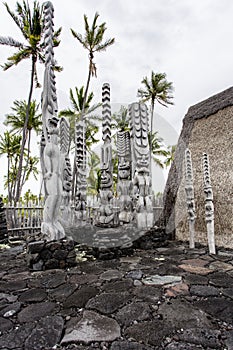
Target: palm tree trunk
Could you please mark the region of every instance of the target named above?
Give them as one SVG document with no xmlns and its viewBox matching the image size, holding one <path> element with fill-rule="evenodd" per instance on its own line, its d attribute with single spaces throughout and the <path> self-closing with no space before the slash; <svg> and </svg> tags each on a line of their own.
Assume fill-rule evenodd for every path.
<svg viewBox="0 0 233 350">
<path fill-rule="evenodd" d="M 152 175 L 152 139 L 153 127 L 153 123 L 154 107 L 154 101 L 152 98 L 151 105 L 151 114 L 150 127 L 150 131 L 149 148 L 149 163 L 150 161 L 149 167 L 151 177 Z"/>
<path fill-rule="evenodd" d="M 24 171 L 21 177 L 22 177 L 20 189 L 20 193 L 22 192 L 22 188 L 25 182 L 26 173 L 28 166 L 30 153 L 30 149 L 31 135 L 31 130 L 28 130 L 27 135 L 28 133 L 28 144 L 27 157 L 27 161 L 25 166 Z M 26 137 L 27 139 L 27 136 Z"/>
<path fill-rule="evenodd" d="M 12 181 L 12 200 L 14 200 L 14 204 L 15 204 L 18 202 L 15 200 L 16 196 L 16 177 L 13 183 Z M 18 156 L 15 160 L 15 162 L 13 166 L 12 165 L 13 172 L 13 176 L 15 173 L 17 177 L 17 173 L 18 165 L 17 167 L 18 161 Z"/>
<path fill-rule="evenodd" d="M 85 107 L 86 102 L 87 98 L 88 91 L 90 83 L 91 75 L 92 57 L 91 59 L 90 57 L 89 68 L 89 69 L 87 81 L 85 90 L 83 103 L 81 116 L 81 120 L 83 120 L 83 118 Z"/>
<path fill-rule="evenodd" d="M 10 157 L 8 153 L 7 158 L 7 174 L 8 184 L 7 182 L 8 190 L 8 199 L 11 204 L 12 198 L 12 192 L 10 186 L 9 176 L 10 170 Z"/>
<path fill-rule="evenodd" d="M 91 74 L 92 58 L 94 57 L 90 56 L 89 69 L 87 81 L 84 96 L 83 103 L 80 120 L 82 121 L 84 117 L 85 106 L 87 98 L 89 86 L 90 84 Z M 77 179 L 77 172 L 78 170 L 75 163 L 75 158 L 74 161 L 73 175 L 72 186 L 72 198 L 75 199 L 77 190 L 77 185 L 76 187 Z M 84 148 L 84 151 L 83 158 L 86 163 L 86 145 Z M 83 137 L 84 142 L 86 142 L 86 139 L 84 134 Z M 84 127 L 84 133 L 85 131 L 86 127 L 85 129 Z M 91 53 L 90 55 L 92 55 Z M 86 167 L 86 164 L 85 165 Z"/>
<path fill-rule="evenodd" d="M 34 79 L 36 63 L 36 57 L 32 55 L 32 65 L 31 78 L 29 94 L 25 120 L 23 131 L 22 144 L 20 155 L 18 171 L 17 173 L 16 180 L 17 186 L 16 191 L 16 195 L 14 200 L 15 202 L 19 201 L 22 189 L 21 183 L 22 177 L 22 171 L 24 152 L 25 147 L 27 132 L 26 134 L 29 117 L 30 107 L 32 96 Z"/>
</svg>

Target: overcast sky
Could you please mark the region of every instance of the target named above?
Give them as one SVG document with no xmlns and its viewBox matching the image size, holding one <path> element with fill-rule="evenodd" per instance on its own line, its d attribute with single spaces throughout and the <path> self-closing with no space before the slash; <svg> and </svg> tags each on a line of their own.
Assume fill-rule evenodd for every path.
<svg viewBox="0 0 233 350">
<path fill-rule="evenodd" d="M 167 108 L 156 105 L 156 111 L 160 116 L 155 123 L 155 128 L 159 129 L 167 144 L 172 144 L 176 142 L 182 125 L 182 120 L 189 107 L 206 98 L 231 86 L 233 74 L 233 24 L 232 20 L 233 8 L 233 0 L 91 0 L 54 0 L 55 16 L 55 29 L 62 25 L 61 45 L 54 51 L 58 63 L 64 67 L 63 72 L 57 75 L 58 104 L 60 109 L 69 106 L 68 92 L 70 87 L 85 85 L 88 66 L 87 54 L 78 42 L 70 33 L 70 27 L 82 34 L 84 30 L 83 15 L 86 13 L 91 23 L 96 10 L 100 14 L 99 23 L 106 22 L 107 26 L 106 38 L 115 37 L 116 43 L 105 52 L 96 54 L 94 61 L 97 67 L 97 79 L 93 78 L 91 82 L 91 89 L 95 94 L 95 102 L 99 102 L 101 98 L 101 87 L 104 82 L 109 82 L 111 86 L 111 98 L 113 103 L 120 104 L 128 104 L 137 100 L 137 90 L 143 77 L 149 76 L 152 70 L 166 73 L 168 81 L 172 81 L 174 85 L 174 106 Z M 5 72 L 0 69 L 0 122 L 4 121 L 4 115 L 10 111 L 10 107 L 15 99 L 27 99 L 28 95 L 30 74 L 30 61 L 28 60 Z M 4 5 L 0 2 L 0 35 L 13 37 L 19 41 L 23 40 L 20 32 L 6 11 Z M 0 64 L 4 63 L 9 55 L 13 53 L 15 49 L 0 45 Z M 0 194 L 2 191 L 2 183 L 3 169 L 1 165 L 0 170 Z M 10 8 L 15 9 L 15 0 L 7 0 Z M 43 82 L 43 71 L 42 66 L 39 70 L 39 80 Z M 39 102 L 41 90 L 34 93 Z M 1 157 L 0 162 L 5 165 Z"/>
</svg>

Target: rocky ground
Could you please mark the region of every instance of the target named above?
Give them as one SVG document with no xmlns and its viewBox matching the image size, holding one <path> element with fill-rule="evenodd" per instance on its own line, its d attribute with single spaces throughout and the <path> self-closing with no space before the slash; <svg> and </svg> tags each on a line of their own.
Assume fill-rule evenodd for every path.
<svg viewBox="0 0 233 350">
<path fill-rule="evenodd" d="M 50 270 L 42 272 L 29 271 L 26 264 L 26 254 L 23 246 L 0 249 L 0 349 L 28 350 L 63 349 L 141 350 L 164 349 L 168 350 L 225 349 L 233 349 L 233 251 L 219 249 L 217 256 L 209 256 L 204 248 L 189 250 L 187 245 L 179 242 L 170 242 L 167 246 L 151 250 L 136 249 L 132 255 L 109 260 L 81 261 L 75 267 L 65 270 Z"/>
</svg>

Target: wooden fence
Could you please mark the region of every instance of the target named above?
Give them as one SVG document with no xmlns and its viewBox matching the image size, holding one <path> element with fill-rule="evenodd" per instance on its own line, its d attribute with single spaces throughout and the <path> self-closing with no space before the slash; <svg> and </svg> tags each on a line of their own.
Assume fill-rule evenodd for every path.
<svg viewBox="0 0 233 350">
<path fill-rule="evenodd" d="M 18 203 L 16 205 L 10 204 L 5 205 L 9 241 L 13 241 L 24 240 L 28 237 L 39 232 L 40 232 L 43 215 L 44 201 L 37 202 L 39 201 L 31 201 L 26 204 Z M 163 209 L 163 205 L 162 198 L 160 197 L 155 199 L 154 206 L 155 223 L 159 220 Z M 94 222 L 93 217 L 95 213 L 97 208 L 93 207 L 95 206 L 90 204 L 87 207 L 87 215 L 86 220 L 90 222 Z M 75 206 L 71 204 L 71 217 L 75 217 Z"/>
<path fill-rule="evenodd" d="M 24 240 L 30 235 L 40 231 L 43 214 L 44 203 L 36 201 L 36 202 L 30 201 L 26 204 L 18 203 L 16 205 L 10 204 L 5 205 L 6 213 L 6 217 L 8 229 L 8 234 L 9 240 Z"/>
</svg>

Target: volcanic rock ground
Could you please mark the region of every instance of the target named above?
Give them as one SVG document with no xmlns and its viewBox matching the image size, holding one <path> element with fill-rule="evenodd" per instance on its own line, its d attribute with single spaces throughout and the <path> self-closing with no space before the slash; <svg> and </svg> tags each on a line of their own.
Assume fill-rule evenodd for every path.
<svg viewBox="0 0 233 350">
<path fill-rule="evenodd" d="M 135 249 L 132 255 L 109 260 L 80 261 L 77 266 L 66 270 L 29 271 L 26 261 L 26 251 L 24 246 L 14 246 L 0 249 L 0 349 L 29 350 L 63 349 L 140 350 L 164 349 L 168 350 L 225 349 L 233 349 L 233 251 L 219 248 L 216 256 L 208 254 L 206 249 L 202 247 L 190 250 L 187 244 L 170 241 L 166 247 L 145 250 Z"/>
</svg>

